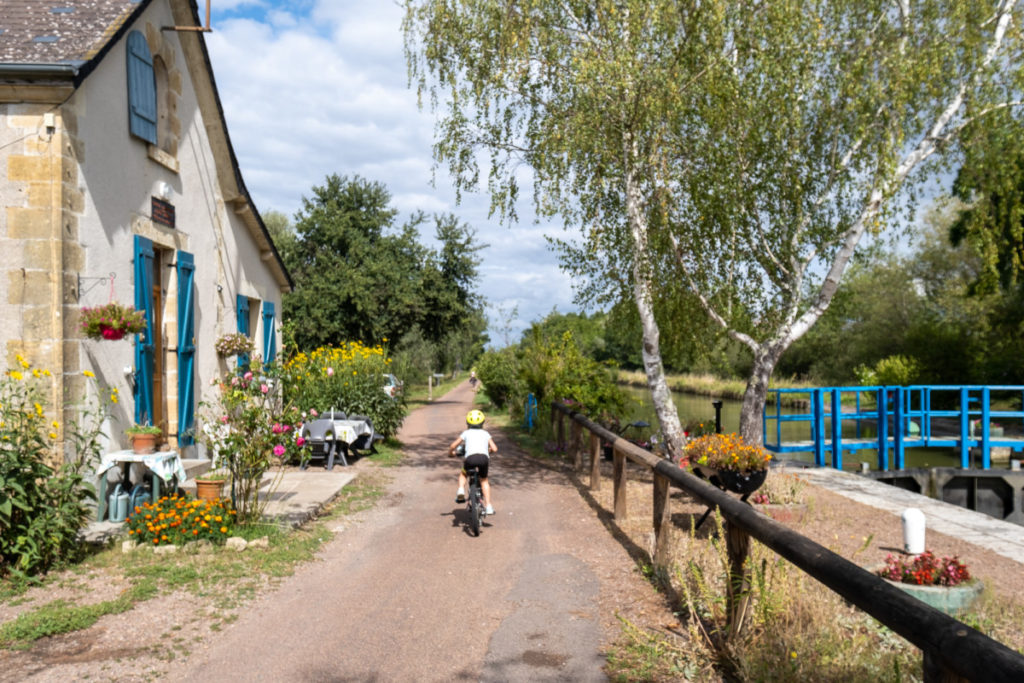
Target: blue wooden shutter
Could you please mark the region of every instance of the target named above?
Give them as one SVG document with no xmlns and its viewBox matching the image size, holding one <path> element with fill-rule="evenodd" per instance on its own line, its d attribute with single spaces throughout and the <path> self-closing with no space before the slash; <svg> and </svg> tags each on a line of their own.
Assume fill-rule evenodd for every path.
<svg viewBox="0 0 1024 683">
<path fill-rule="evenodd" d="M 130 134 L 157 145 L 157 98 L 155 77 L 152 57 L 145 36 L 140 31 L 133 31 L 127 35 L 127 79 Z"/>
<path fill-rule="evenodd" d="M 276 356 L 276 337 L 274 328 L 275 320 L 275 307 L 274 303 L 264 301 L 262 310 L 264 337 L 264 354 L 265 362 L 272 362 Z"/>
<path fill-rule="evenodd" d="M 180 250 L 177 254 L 178 301 L 178 413 L 178 441 L 180 446 L 191 445 L 194 441 L 195 390 L 194 386 L 195 326 L 194 303 L 194 255 Z"/>
<path fill-rule="evenodd" d="M 239 294 L 236 298 L 237 328 L 239 332 L 248 336 L 250 335 L 249 322 L 249 305 L 248 298 L 243 295 Z M 243 368 L 249 366 L 249 358 L 248 354 L 240 354 L 238 357 L 238 367 Z"/>
<path fill-rule="evenodd" d="M 152 274 L 155 254 L 152 241 L 136 234 L 134 243 L 135 308 L 145 312 L 146 330 L 136 336 L 135 352 L 136 378 L 134 391 L 135 407 L 135 422 L 142 424 L 151 424 L 153 413 L 154 335 L 154 317 L 152 293 Z"/>
</svg>

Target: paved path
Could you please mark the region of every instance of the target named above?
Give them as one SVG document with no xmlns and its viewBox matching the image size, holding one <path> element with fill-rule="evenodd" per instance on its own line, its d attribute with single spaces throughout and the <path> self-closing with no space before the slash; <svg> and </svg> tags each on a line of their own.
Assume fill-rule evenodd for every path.
<svg viewBox="0 0 1024 683">
<path fill-rule="evenodd" d="M 985 548 L 1024 564 L 1024 527 L 1016 524 L 995 519 L 985 514 L 940 501 L 862 476 L 829 468 L 807 468 L 798 470 L 799 476 L 810 483 L 827 489 L 863 504 L 899 515 L 907 508 L 918 508 L 925 514 L 926 530 L 934 530 Z"/>
<path fill-rule="evenodd" d="M 597 602 L 602 581 L 622 581 L 621 577 L 598 576 L 596 560 L 631 568 L 627 553 L 612 538 L 563 475 L 516 455 L 515 446 L 496 435 L 500 453 L 492 460 L 493 501 L 498 514 L 489 518 L 479 538 L 467 533 L 462 506 L 454 503 L 458 461 L 446 457 L 446 446 L 461 429 L 473 395 L 465 383 L 441 399 L 410 414 L 400 433 L 407 455 L 383 504 L 335 537 L 322 551 L 319 561 L 305 566 L 277 590 L 250 607 L 233 627 L 209 639 L 207 648 L 192 655 L 174 680 L 315 681 L 603 681 L 602 628 Z"/>
</svg>

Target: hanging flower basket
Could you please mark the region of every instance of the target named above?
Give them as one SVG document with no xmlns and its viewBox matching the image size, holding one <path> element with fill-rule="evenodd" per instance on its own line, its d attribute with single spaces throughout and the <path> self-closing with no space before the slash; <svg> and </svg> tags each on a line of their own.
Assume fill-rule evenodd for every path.
<svg viewBox="0 0 1024 683">
<path fill-rule="evenodd" d="M 248 336 L 240 332 L 225 334 L 216 340 L 215 347 L 217 353 L 221 356 L 227 357 L 252 353 L 254 349 L 253 340 Z"/>
<path fill-rule="evenodd" d="M 145 313 L 130 306 L 124 306 L 116 302 L 112 302 L 103 306 L 95 307 L 85 307 L 81 309 L 81 329 L 87 337 L 94 339 L 116 340 L 121 339 L 127 334 L 136 334 L 145 331 L 146 327 Z"/>
</svg>

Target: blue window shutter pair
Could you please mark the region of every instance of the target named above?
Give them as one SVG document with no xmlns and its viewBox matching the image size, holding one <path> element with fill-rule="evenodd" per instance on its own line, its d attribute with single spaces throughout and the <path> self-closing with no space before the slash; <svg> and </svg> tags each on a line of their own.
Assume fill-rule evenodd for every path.
<svg viewBox="0 0 1024 683">
<path fill-rule="evenodd" d="M 178 301 L 178 404 L 179 408 L 178 425 L 178 441 L 181 446 L 190 445 L 194 442 L 195 392 L 194 378 L 195 370 L 195 338 L 194 273 L 195 269 L 194 255 L 180 250 L 177 254 Z"/>
<path fill-rule="evenodd" d="M 134 243 L 135 309 L 145 312 L 146 330 L 136 336 L 135 355 L 136 378 L 134 390 L 135 408 L 135 422 L 141 424 L 151 424 L 153 413 L 154 336 L 154 318 L 152 288 L 152 278 L 154 258 L 154 251 L 152 241 L 136 234 Z"/>
<path fill-rule="evenodd" d="M 266 362 L 273 362 L 276 356 L 276 337 L 274 329 L 275 317 L 275 306 L 273 302 L 263 302 L 263 310 L 262 310 L 264 337 L 264 357 Z"/>
<path fill-rule="evenodd" d="M 157 144 L 157 96 L 153 60 L 146 39 L 140 31 L 133 31 L 127 35 L 127 77 L 129 120 L 130 133 L 152 144 Z"/>
<path fill-rule="evenodd" d="M 239 294 L 236 297 L 237 331 L 248 336 L 250 335 L 249 320 L 249 299 L 243 295 Z M 248 367 L 250 360 L 248 354 L 240 354 L 238 357 L 238 367 L 243 368 Z"/>
</svg>

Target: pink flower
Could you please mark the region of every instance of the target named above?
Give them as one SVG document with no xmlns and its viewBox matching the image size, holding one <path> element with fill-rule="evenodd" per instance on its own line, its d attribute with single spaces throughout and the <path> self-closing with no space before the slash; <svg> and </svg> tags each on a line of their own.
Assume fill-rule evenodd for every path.
<svg viewBox="0 0 1024 683">
<path fill-rule="evenodd" d="M 334 371 L 333 367 L 328 367 L 327 371 L 327 375 L 329 376 L 333 376 L 334 375 Z"/>
<path fill-rule="evenodd" d="M 223 424 L 227 424 L 229 419 L 227 415 L 223 415 L 225 416 L 221 416 L 220 420 L 222 423 Z"/>
<path fill-rule="evenodd" d="M 299 447 L 303 446 L 306 440 L 303 437 L 299 436 L 296 440 L 296 443 Z"/>
<path fill-rule="evenodd" d="M 279 444 L 274 447 L 273 451 L 274 455 L 278 457 L 283 456 L 286 450 L 284 446 Z"/>
<path fill-rule="evenodd" d="M 312 409 L 309 411 L 311 416 L 316 417 L 318 416 L 318 412 L 314 409 Z"/>
<path fill-rule="evenodd" d="M 260 389 L 263 394 L 267 394 L 269 391 L 269 387 L 262 383 Z"/>
<path fill-rule="evenodd" d="M 243 376 L 244 381 L 248 381 L 252 380 L 253 376 L 252 372 L 246 372 Z"/>
<path fill-rule="evenodd" d="M 272 433 L 276 434 L 280 434 L 283 430 L 284 431 L 282 427 L 279 423 L 275 423 L 272 428 Z"/>
</svg>

